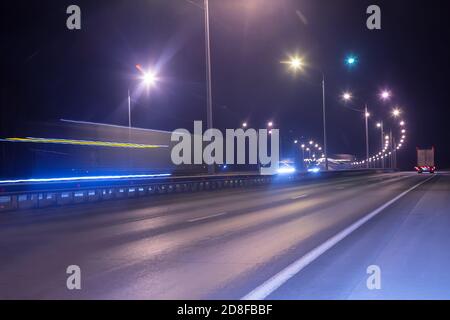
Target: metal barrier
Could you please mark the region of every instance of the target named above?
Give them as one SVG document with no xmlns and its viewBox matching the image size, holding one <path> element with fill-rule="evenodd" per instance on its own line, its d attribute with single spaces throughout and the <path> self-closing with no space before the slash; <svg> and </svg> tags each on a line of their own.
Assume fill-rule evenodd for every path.
<svg viewBox="0 0 450 320">
<path fill-rule="evenodd" d="M 275 183 L 291 183 L 303 180 L 379 173 L 392 172 L 392 170 L 352 170 L 350 171 L 333 171 L 317 173 L 299 173 L 288 175 L 260 176 L 262 175 L 210 176 L 188 177 L 172 177 L 155 181 L 142 180 L 130 181 L 119 181 L 113 185 L 107 186 L 91 182 L 83 184 L 77 184 L 59 185 L 53 188 L 49 188 L 45 185 L 22 185 L 22 190 L 6 190 L 0 191 L 0 212 L 56 206 L 104 201 L 115 199 L 125 199 L 165 194 L 207 191 L 230 188 L 240 188 L 265 185 Z"/>
</svg>

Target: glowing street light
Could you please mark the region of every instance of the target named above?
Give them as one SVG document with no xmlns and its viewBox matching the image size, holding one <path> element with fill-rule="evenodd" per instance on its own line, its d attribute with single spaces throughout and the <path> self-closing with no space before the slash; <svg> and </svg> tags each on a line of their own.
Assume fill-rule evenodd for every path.
<svg viewBox="0 0 450 320">
<path fill-rule="evenodd" d="M 282 63 L 288 64 L 289 68 L 293 70 L 294 71 L 298 71 L 302 69 L 304 65 L 303 59 L 297 56 L 293 56 L 295 57 L 291 57 L 288 61 L 286 61 Z"/>
<path fill-rule="evenodd" d="M 343 100 L 348 101 L 349 101 L 353 98 L 352 97 L 351 93 L 348 92 L 344 92 L 342 95 Z"/>
<path fill-rule="evenodd" d="M 351 67 L 357 64 L 358 60 L 356 56 L 351 55 L 349 56 L 345 59 L 345 63 L 349 66 Z"/>
<path fill-rule="evenodd" d="M 273 128 L 273 122 L 271 121 L 269 121 L 267 125 L 267 126 L 271 128 L 272 126 Z"/>
<path fill-rule="evenodd" d="M 386 90 L 383 90 L 380 95 L 381 99 L 386 100 L 388 100 L 392 96 L 390 91 Z"/>
<path fill-rule="evenodd" d="M 148 87 L 152 86 L 157 82 L 157 78 L 155 74 L 156 73 L 150 72 L 145 72 L 141 78 L 144 84 Z"/>
<path fill-rule="evenodd" d="M 404 126 L 405 124 L 404 120 L 403 122 L 402 120 L 400 123 L 400 126 Z"/>
<path fill-rule="evenodd" d="M 242 125 L 243 128 L 246 128 L 247 127 L 247 123 L 245 121 Z"/>
<path fill-rule="evenodd" d="M 394 117 L 398 117 L 401 113 L 401 111 L 397 108 L 393 110 L 392 113 Z"/>
</svg>

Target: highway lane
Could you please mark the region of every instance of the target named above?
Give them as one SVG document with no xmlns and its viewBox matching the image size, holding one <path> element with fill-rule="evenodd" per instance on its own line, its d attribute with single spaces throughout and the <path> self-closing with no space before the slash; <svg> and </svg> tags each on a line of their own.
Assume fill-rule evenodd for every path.
<svg viewBox="0 0 450 320">
<path fill-rule="evenodd" d="M 435 299 L 450 299 L 450 274 L 447 269 L 450 264 L 450 172 L 439 173 L 434 179 L 422 185 L 388 208 L 370 222 L 363 226 L 316 260 L 266 298 L 270 299 L 418 299 L 422 300 Z M 369 290 L 367 286 L 368 273 L 367 268 L 374 265 L 379 267 L 381 288 Z"/>
<path fill-rule="evenodd" d="M 297 259 L 322 243 L 330 237 L 397 195 L 428 177 L 406 173 L 396 173 L 361 177 L 343 178 L 284 186 L 226 190 L 99 203 L 4 214 L 0 215 L 0 298 L 101 298 L 185 299 L 222 298 L 239 299 Z M 66 289 L 66 267 L 73 264 L 80 265 L 82 272 L 82 291 L 70 291 Z M 290 291 L 285 296 L 295 299 L 297 294 Z M 283 292 L 275 298 L 283 298 Z"/>
</svg>

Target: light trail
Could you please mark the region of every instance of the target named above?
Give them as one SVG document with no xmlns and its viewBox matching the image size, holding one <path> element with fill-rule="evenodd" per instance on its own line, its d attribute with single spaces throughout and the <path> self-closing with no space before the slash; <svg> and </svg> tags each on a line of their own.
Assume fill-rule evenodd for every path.
<svg viewBox="0 0 450 320">
<path fill-rule="evenodd" d="M 54 182 L 73 182 L 78 181 L 101 180 L 108 180 L 131 179 L 139 179 L 152 178 L 167 177 L 172 175 L 169 173 L 163 173 L 161 174 L 152 174 L 130 175 L 115 175 L 93 176 L 67 177 L 45 178 L 32 178 L 28 179 L 6 180 L 0 180 L 0 185 L 8 184 L 29 183 Z"/>
<path fill-rule="evenodd" d="M 90 146 L 105 147 L 124 148 L 145 149 L 164 148 L 168 148 L 168 145 L 155 145 L 139 144 L 131 143 L 113 142 L 97 141 L 81 140 L 67 139 L 63 139 L 53 138 L 55 139 L 30 137 L 22 138 L 18 138 L 5 138 L 0 140 L 1 141 L 11 142 L 32 143 L 60 144 L 73 145 Z"/>
</svg>

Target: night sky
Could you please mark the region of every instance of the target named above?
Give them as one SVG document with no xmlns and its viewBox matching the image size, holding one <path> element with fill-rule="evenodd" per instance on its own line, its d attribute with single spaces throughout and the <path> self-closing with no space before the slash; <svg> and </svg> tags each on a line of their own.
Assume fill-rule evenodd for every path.
<svg viewBox="0 0 450 320">
<path fill-rule="evenodd" d="M 450 98 L 450 55 L 447 1 L 432 1 L 293 0 L 210 0 L 212 73 L 214 126 L 221 129 L 239 127 L 244 120 L 252 127 L 263 128 L 268 119 L 281 129 L 284 147 L 301 136 L 322 141 L 320 69 L 326 74 L 327 93 L 329 153 L 352 153 L 360 157 L 365 154 L 363 119 L 361 115 L 344 108 L 339 95 L 345 90 L 351 90 L 356 97 L 356 108 L 367 102 L 372 113 L 370 134 L 372 148 L 379 149 L 380 138 L 374 122 L 384 118 L 386 130 L 395 125 L 390 113 L 395 104 L 400 106 L 409 131 L 406 148 L 398 154 L 401 168 L 411 170 L 415 162 L 415 147 L 437 146 L 437 168 L 450 167 L 448 102 Z M 204 25 L 202 0 L 79 0 L 29 1 L 1 1 L 2 27 L 1 136 L 21 136 L 21 130 L 31 122 L 57 120 L 61 118 L 127 125 L 126 97 L 129 86 L 134 92 L 139 83 L 136 64 L 157 69 L 160 79 L 156 87 L 141 95 L 134 94 L 133 124 L 138 127 L 171 130 L 182 127 L 192 130 L 193 120 L 206 120 Z M 306 72 L 293 76 L 280 61 L 297 52 L 309 63 Z M 80 5 L 82 13 L 82 30 L 70 32 L 66 27 L 66 8 L 72 4 Z M 366 28 L 366 7 L 371 4 L 380 5 L 382 12 L 382 30 L 371 31 Z M 350 69 L 344 65 L 344 59 L 350 52 L 358 56 L 359 66 Z M 393 99 L 387 103 L 379 102 L 378 93 L 386 87 L 393 92 Z"/>
</svg>

